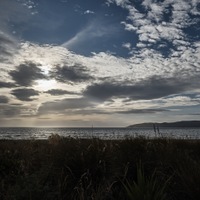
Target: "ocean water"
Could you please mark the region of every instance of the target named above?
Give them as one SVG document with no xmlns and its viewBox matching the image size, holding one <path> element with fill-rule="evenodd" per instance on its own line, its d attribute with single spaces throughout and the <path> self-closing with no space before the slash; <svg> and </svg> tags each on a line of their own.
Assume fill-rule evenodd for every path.
<svg viewBox="0 0 200 200">
<path fill-rule="evenodd" d="M 194 139 L 200 139 L 200 128 L 160 128 L 159 133 L 159 134 L 154 132 L 153 127 L 152 129 L 148 128 L 18 128 L 20 127 L 15 128 L 11 127 L 13 128 L 0 128 L 0 139 L 48 139 L 49 136 L 53 134 L 57 134 L 61 136 L 67 137 L 78 138 L 89 138 L 112 139 L 117 139 L 134 138 L 140 136 L 146 137 L 149 138 L 159 137 L 178 138 L 182 138 L 187 139 L 185 138 Z"/>
</svg>

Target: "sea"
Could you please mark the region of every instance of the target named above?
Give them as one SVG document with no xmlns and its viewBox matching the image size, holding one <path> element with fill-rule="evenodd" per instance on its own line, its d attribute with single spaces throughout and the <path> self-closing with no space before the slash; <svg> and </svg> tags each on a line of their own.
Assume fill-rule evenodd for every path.
<svg viewBox="0 0 200 200">
<path fill-rule="evenodd" d="M 160 130 L 156 132 L 153 128 L 91 128 L 63 128 L 53 127 L 55 128 L 49 127 L 13 127 L 4 127 L 0 129 L 0 140 L 30 140 L 34 139 L 39 140 L 43 140 L 48 139 L 50 135 L 57 134 L 62 137 L 77 138 L 96 138 L 108 140 L 134 138 L 139 137 L 152 138 L 163 137 L 167 138 L 188 139 L 200 139 L 200 128 L 160 128 Z"/>
</svg>

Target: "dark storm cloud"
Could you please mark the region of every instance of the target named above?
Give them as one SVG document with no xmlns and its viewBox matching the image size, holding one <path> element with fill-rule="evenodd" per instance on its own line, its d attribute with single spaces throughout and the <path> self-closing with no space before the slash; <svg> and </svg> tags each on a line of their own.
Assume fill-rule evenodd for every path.
<svg viewBox="0 0 200 200">
<path fill-rule="evenodd" d="M 31 62 L 27 62 L 23 64 L 20 64 L 17 68 L 17 70 L 12 70 L 14 71 L 9 72 L 10 75 L 17 84 L 21 86 L 32 86 L 35 80 L 40 79 L 45 79 L 46 77 L 42 72 L 42 70 L 36 66 L 38 65 L 36 64 Z"/>
<path fill-rule="evenodd" d="M 168 78 L 165 78 L 157 76 L 152 76 L 152 77 L 146 80 L 141 80 L 141 81 L 131 85 L 131 84 L 111 82 L 106 82 L 98 83 L 88 86 L 83 93 L 85 95 L 84 96 L 88 97 L 93 98 L 100 101 L 105 101 L 111 99 L 115 97 L 121 98 L 124 97 L 128 98 L 127 97 L 131 100 L 149 100 L 159 98 L 170 95 L 183 92 L 185 91 L 189 91 L 196 88 L 199 88 L 198 84 L 198 77 L 178 78 L 180 77 L 176 76 Z"/>
<path fill-rule="evenodd" d="M 0 95 L 0 104 L 3 103 L 8 103 L 9 101 L 9 100 L 6 96 Z"/>
<path fill-rule="evenodd" d="M 63 99 L 59 101 L 52 102 L 48 102 L 42 103 L 38 110 L 38 114 L 40 115 L 42 114 L 59 113 L 57 114 L 67 113 L 66 109 L 67 110 L 74 109 L 80 109 L 90 107 L 90 108 L 94 106 L 94 103 L 90 102 L 87 98 L 66 98 L 68 99 Z"/>
<path fill-rule="evenodd" d="M 85 82 L 89 81 L 93 79 L 88 73 L 88 71 L 85 67 L 78 64 L 71 66 L 65 66 L 67 65 L 60 67 L 62 66 L 57 66 L 55 71 L 51 73 L 53 78 L 54 78 L 58 81 L 66 83 L 68 82 L 72 84 L 74 83 Z"/>
<path fill-rule="evenodd" d="M 12 88 L 17 86 L 13 83 L 11 82 L 4 82 L 0 81 L 0 88 Z"/>
<path fill-rule="evenodd" d="M 12 90 L 11 94 L 13 95 L 18 99 L 22 101 L 32 101 L 35 99 L 29 97 L 40 95 L 39 94 L 39 92 L 33 89 L 28 89 L 24 88 L 22 89 L 18 89 Z"/>
<path fill-rule="evenodd" d="M 68 94 L 72 95 L 75 94 L 79 94 L 75 92 L 66 91 L 68 90 L 56 89 L 52 89 L 45 92 L 46 93 L 47 93 L 54 96 L 63 95 Z"/>
</svg>

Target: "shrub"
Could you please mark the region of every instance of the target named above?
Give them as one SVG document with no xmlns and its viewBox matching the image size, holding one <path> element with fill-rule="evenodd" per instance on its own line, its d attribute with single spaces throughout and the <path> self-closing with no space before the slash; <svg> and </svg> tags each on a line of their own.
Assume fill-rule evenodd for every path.
<svg viewBox="0 0 200 200">
<path fill-rule="evenodd" d="M 156 170 L 150 177 L 146 177 L 144 174 L 143 168 L 141 166 L 141 164 L 137 166 L 137 181 L 133 181 L 132 184 L 130 181 L 126 180 L 126 183 L 123 183 L 125 189 L 128 197 L 131 200 L 165 200 L 167 199 L 166 192 L 165 190 L 168 184 L 169 179 L 163 184 L 161 185 L 159 181 L 156 178 L 155 174 Z"/>
</svg>

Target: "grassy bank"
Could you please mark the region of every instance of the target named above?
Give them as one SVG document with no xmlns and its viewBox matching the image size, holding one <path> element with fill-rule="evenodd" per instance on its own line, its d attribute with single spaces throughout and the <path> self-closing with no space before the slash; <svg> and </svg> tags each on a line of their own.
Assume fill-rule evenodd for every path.
<svg viewBox="0 0 200 200">
<path fill-rule="evenodd" d="M 0 141 L 0 199 L 5 200 L 15 199 L 24 200 L 33 199 L 31 200 L 54 199 L 106 200 L 119 199 L 145 199 L 143 194 L 150 197 L 145 200 L 151 199 L 194 200 L 200 199 L 200 140 L 183 140 L 153 139 L 153 140 L 141 138 L 121 140 L 107 141 L 96 139 L 79 139 L 61 138 L 55 136 L 45 141 L 34 140 L 30 141 Z"/>
</svg>

